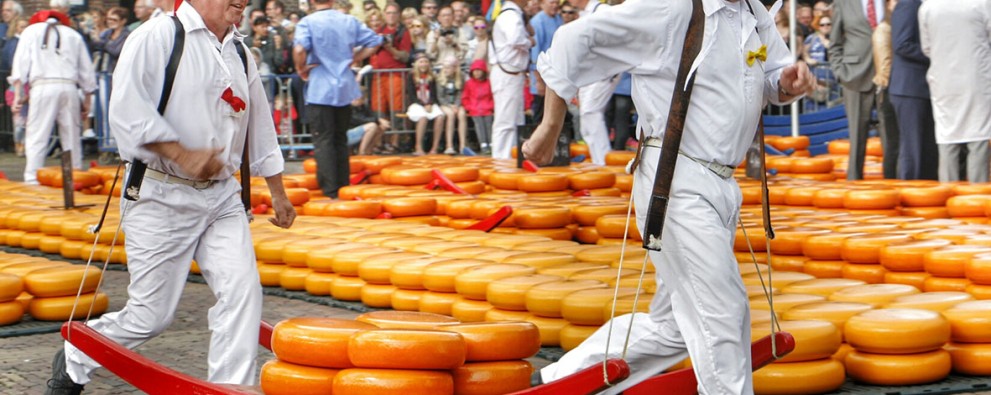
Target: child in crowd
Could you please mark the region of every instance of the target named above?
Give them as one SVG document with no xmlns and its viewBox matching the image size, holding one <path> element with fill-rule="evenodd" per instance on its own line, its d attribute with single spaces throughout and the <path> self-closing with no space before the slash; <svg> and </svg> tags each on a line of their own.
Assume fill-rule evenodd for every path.
<svg viewBox="0 0 991 395">
<path fill-rule="evenodd" d="M 424 155 L 422 144 L 428 121 L 434 120 L 433 143 L 429 154 L 437 154 L 442 129 L 444 125 L 444 115 L 438 103 L 436 78 L 432 70 L 430 60 L 425 53 L 417 53 L 415 57 L 413 69 L 409 76 L 406 91 L 410 105 L 407 111 L 407 116 L 411 121 L 416 123 L 414 155 Z"/>
<path fill-rule="evenodd" d="M 491 154 L 490 141 L 494 109 L 494 101 L 488 75 L 486 61 L 479 58 L 473 62 L 470 69 L 470 78 L 465 84 L 462 96 L 462 104 L 468 115 L 472 118 L 482 154 Z"/>
<path fill-rule="evenodd" d="M 442 70 L 437 79 L 438 93 L 438 101 L 446 119 L 446 148 L 444 154 L 455 154 L 459 152 L 463 152 L 466 144 L 467 116 L 465 109 L 461 104 L 464 81 L 461 70 L 459 60 L 453 57 L 448 57 L 443 62 Z M 455 152 L 453 138 L 456 119 L 457 121 L 457 129 L 460 148 Z"/>
</svg>

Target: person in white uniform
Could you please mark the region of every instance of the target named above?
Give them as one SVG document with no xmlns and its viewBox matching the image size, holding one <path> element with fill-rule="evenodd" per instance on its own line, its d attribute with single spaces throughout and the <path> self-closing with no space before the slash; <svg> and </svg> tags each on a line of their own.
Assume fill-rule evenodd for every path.
<svg viewBox="0 0 991 395">
<path fill-rule="evenodd" d="M 578 103 L 580 114 L 580 129 L 582 137 L 589 149 L 592 163 L 599 165 L 605 165 L 605 157 L 611 149 L 611 145 L 605 116 L 606 108 L 619 81 L 618 76 L 604 76 L 607 78 L 579 88 L 578 95 Z M 611 7 L 597 0 L 568 0 L 570 4 L 580 10 L 578 18 L 584 18 Z"/>
<path fill-rule="evenodd" d="M 28 184 L 38 184 L 36 173 L 44 164 L 53 127 L 57 126 L 62 151 L 71 151 L 72 166 L 76 169 L 82 169 L 81 121 L 89 112 L 92 94 L 97 88 L 93 64 L 82 36 L 71 27 L 61 24 L 59 18 L 50 18 L 45 21 L 30 25 L 21 34 L 19 44 L 13 58 L 11 74 L 8 79 L 15 93 L 15 100 L 11 111 L 18 112 L 23 104 L 23 86 L 30 83 L 28 118 L 26 123 L 25 148 L 26 163 L 24 173 L 24 182 Z M 52 0 L 50 6 L 54 9 L 68 9 L 68 0 Z M 82 101 L 78 93 L 80 89 L 86 94 Z"/>
<path fill-rule="evenodd" d="M 966 153 L 966 179 L 971 182 L 989 182 L 989 151 L 988 142 L 991 137 L 991 72 L 988 67 L 991 62 L 991 2 L 983 0 L 925 0 L 919 10 L 919 20 L 921 48 L 930 61 L 927 77 L 931 94 L 939 159 L 938 177 L 941 182 L 957 181 L 961 179 L 960 162 Z"/>
<path fill-rule="evenodd" d="M 525 4 L 525 0 L 505 0 L 494 24 L 490 44 L 489 59 L 490 79 L 495 107 L 491 138 L 492 142 L 492 157 L 496 159 L 511 159 L 512 147 L 516 146 L 517 126 L 525 124 L 523 92 L 530 50 L 534 42 L 526 30 L 525 16 L 521 7 Z"/>
<path fill-rule="evenodd" d="M 171 323 L 194 258 L 218 301 L 207 313 L 211 335 L 208 364 L 209 382 L 248 385 L 256 383 L 256 359 L 262 304 L 262 295 L 246 210 L 239 197 L 240 183 L 232 176 L 241 166 L 243 148 L 249 133 L 249 173 L 264 177 L 271 192 L 275 216 L 268 221 L 288 229 L 296 215 L 282 185 L 283 160 L 266 96 L 254 59 L 248 55 L 246 71 L 235 46 L 243 46 L 243 37 L 233 26 L 240 18 L 245 0 L 187 0 L 176 11 L 185 31 L 184 49 L 164 116 L 157 111 L 165 79 L 165 72 L 174 44 L 175 25 L 171 17 L 150 20 L 131 33 L 121 53 L 110 101 L 110 121 L 123 160 L 148 164 L 138 200 L 132 202 L 122 198 L 122 228 L 126 235 L 130 281 L 125 308 L 90 322 L 88 326 L 126 347 L 134 348 L 164 331 Z M 67 342 L 54 361 L 48 394 L 71 394 L 80 391 L 98 364 Z"/>
<path fill-rule="evenodd" d="M 604 360 L 608 342 L 610 359 L 621 356 L 627 328 L 632 320 L 631 342 L 626 358 L 631 367 L 631 377 L 606 390 L 609 395 L 620 392 L 690 356 L 702 394 L 752 394 L 749 304 L 732 248 L 742 195 L 734 178 L 732 166 L 741 162 L 755 135 L 762 107 L 768 102 L 786 104 L 811 91 L 816 82 L 805 63 L 795 63 L 766 9 L 757 0 L 701 0 L 705 17 L 704 39 L 691 71 L 696 77 L 674 176 L 660 252 L 650 252 L 659 286 L 648 313 L 616 317 L 611 338 L 605 325 L 582 344 L 539 372 L 541 382 L 555 381 Z M 571 97 L 579 87 L 628 70 L 632 75 L 633 99 L 640 111 L 639 126 L 647 137 L 635 178 L 633 192 L 638 229 L 644 229 L 647 211 L 675 80 L 692 8 L 692 1 L 629 0 L 560 28 L 549 51 L 539 58 L 538 68 L 548 87 L 547 116 L 523 147 L 525 157 L 543 164 L 551 159 L 566 107 L 562 97 Z M 766 58 L 758 55 L 766 45 Z"/>
</svg>

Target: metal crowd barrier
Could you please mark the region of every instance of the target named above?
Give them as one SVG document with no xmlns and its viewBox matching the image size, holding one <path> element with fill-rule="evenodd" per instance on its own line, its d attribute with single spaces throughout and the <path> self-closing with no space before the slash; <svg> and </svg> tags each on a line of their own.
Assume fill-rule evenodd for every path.
<svg viewBox="0 0 991 395">
<path fill-rule="evenodd" d="M 843 104 L 841 87 L 834 74 L 827 63 L 811 66 L 810 69 L 816 77 L 818 81 L 818 87 L 813 93 L 800 100 L 798 105 L 800 113 L 810 113 L 824 110 L 838 106 Z M 764 115 L 790 115 L 790 106 L 782 106 L 770 105 L 764 110 Z"/>
</svg>

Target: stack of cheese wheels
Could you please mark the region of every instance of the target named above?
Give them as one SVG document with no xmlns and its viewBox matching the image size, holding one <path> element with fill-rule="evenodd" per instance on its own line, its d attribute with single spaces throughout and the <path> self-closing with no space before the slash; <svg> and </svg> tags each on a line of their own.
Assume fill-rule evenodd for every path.
<svg viewBox="0 0 991 395">
<path fill-rule="evenodd" d="M 274 327 L 272 339 L 272 350 L 277 359 L 266 363 L 261 369 L 261 385 L 264 392 L 270 395 L 293 394 L 314 395 L 332 393 L 334 379 L 341 369 L 353 367 L 348 357 L 348 343 L 352 335 L 361 331 L 374 330 L 377 326 L 359 321 L 327 318 L 293 318 L 281 322 Z"/>
<path fill-rule="evenodd" d="M 90 304 L 95 303 L 93 307 L 93 315 L 99 315 L 106 311 L 109 302 L 105 294 L 94 294 L 102 276 L 102 271 L 94 266 L 61 265 L 32 271 L 24 275 L 24 290 L 34 296 L 28 310 L 35 319 L 55 321 L 68 320 L 72 313 L 72 307 L 76 300 L 77 292 L 81 292 L 79 303 L 73 318 L 85 317 L 89 310 Z"/>
<path fill-rule="evenodd" d="M 924 280 L 924 290 L 928 292 L 945 291 L 955 291 L 964 292 L 971 283 L 966 274 L 968 266 L 976 266 L 972 263 L 975 257 L 984 254 L 991 253 L 991 247 L 978 245 L 968 245 L 952 245 L 935 249 L 926 253 L 923 260 L 925 271 L 932 276 Z M 975 265 L 980 266 L 981 258 L 977 258 Z M 976 274 L 980 270 L 971 270 Z M 980 282 L 980 275 L 976 276 Z"/>
<path fill-rule="evenodd" d="M 380 311 L 361 315 L 356 320 L 378 326 L 383 329 L 357 332 L 349 340 L 347 354 L 349 361 L 355 367 L 340 371 L 334 379 L 332 394 L 454 394 L 454 380 L 451 371 L 464 365 L 468 348 L 463 335 L 443 330 L 447 325 L 459 324 L 457 320 L 436 314 L 425 313 Z"/>
<path fill-rule="evenodd" d="M 439 330 L 455 332 L 463 335 L 467 348 L 464 365 L 453 370 L 454 386 L 454 393 L 466 395 L 496 395 L 510 393 L 529 388 L 531 375 L 533 371 L 531 364 L 523 359 L 534 356 L 539 350 L 541 344 L 539 331 L 535 324 L 527 322 L 505 321 L 494 322 L 470 323 L 438 327 Z"/>
<path fill-rule="evenodd" d="M 940 218 L 948 218 L 949 214 L 946 205 L 948 199 L 953 195 L 952 188 L 948 185 L 943 185 L 936 183 L 924 185 L 906 186 L 900 188 L 900 201 L 902 208 L 902 215 L 914 217 L 919 217 L 931 219 Z"/>
<path fill-rule="evenodd" d="M 14 324 L 20 321 L 24 315 L 25 309 L 23 305 L 17 301 L 18 296 L 23 292 L 23 283 L 21 277 L 11 274 L 0 273 L 0 326 Z"/>
<path fill-rule="evenodd" d="M 886 246 L 893 243 L 912 241 L 912 237 L 908 235 L 899 233 L 870 233 L 860 236 L 854 236 L 844 239 L 841 254 L 844 260 L 850 264 L 843 267 L 842 274 L 844 278 L 861 280 L 871 284 L 884 283 L 884 276 L 887 271 L 880 263 L 880 251 Z"/>
<path fill-rule="evenodd" d="M 443 261 L 432 263 L 422 268 L 422 286 L 427 291 L 421 293 L 417 303 L 419 311 L 450 316 L 454 316 L 454 308 L 456 303 L 461 309 L 466 302 L 465 298 L 456 292 L 457 276 L 468 269 L 494 264 L 492 261 L 480 259 L 449 259 Z M 474 308 L 474 315 L 470 312 L 459 310 L 458 319 L 468 322 L 484 321 L 484 307 L 480 313 Z M 478 301 L 488 303 L 482 300 Z"/>
<path fill-rule="evenodd" d="M 950 321 L 952 342 L 943 347 L 951 354 L 954 371 L 967 375 L 987 376 L 991 375 L 991 300 L 979 300 L 960 303 L 944 311 L 944 316 Z"/>
<path fill-rule="evenodd" d="M 781 330 L 794 335 L 796 345 L 794 350 L 783 358 L 754 372 L 754 391 L 758 394 L 815 394 L 831 392 L 840 388 L 845 380 L 844 365 L 831 357 L 841 348 L 841 333 L 832 322 L 815 320 L 802 320 L 800 321 L 780 321 Z M 771 327 L 770 322 L 752 325 L 752 337 L 754 341 L 769 335 Z"/>
<path fill-rule="evenodd" d="M 935 238 L 891 243 L 882 248 L 879 255 L 879 262 L 887 271 L 885 275 L 885 282 L 912 285 L 919 289 L 923 289 L 925 285 L 925 279 L 932 276 L 925 271 L 924 260 L 926 254 L 934 250 L 951 245 L 951 241 L 944 239 Z"/>
<path fill-rule="evenodd" d="M 916 385 L 943 380 L 951 371 L 951 356 L 943 347 L 950 339 L 951 323 L 939 313 L 930 310 L 893 308 L 872 310 L 850 318 L 845 325 L 844 334 L 846 341 L 855 349 L 844 358 L 849 377 L 861 382 L 878 385 Z"/>
<path fill-rule="evenodd" d="M 610 289 L 606 283 L 596 280 L 566 280 L 548 282 L 536 285 L 527 290 L 525 298 L 526 309 L 535 316 L 553 319 L 562 319 L 562 312 L 563 302 L 570 294 L 580 291 L 598 289 Z M 568 323 L 555 332 L 559 325 L 551 325 L 542 331 L 550 332 L 542 335 L 547 337 L 545 343 L 550 343 L 553 338 L 557 337 L 560 346 L 567 351 L 576 347 L 597 329 L 599 325 L 579 325 Z M 602 302 L 597 304 L 601 315 Z"/>
<path fill-rule="evenodd" d="M 284 246 L 297 240 L 292 236 L 296 235 L 285 232 L 277 232 L 270 231 L 266 232 L 252 232 L 253 241 L 261 285 L 269 287 L 276 287 L 281 286 L 281 275 L 289 267 L 284 264 L 282 260 L 282 251 Z"/>
</svg>

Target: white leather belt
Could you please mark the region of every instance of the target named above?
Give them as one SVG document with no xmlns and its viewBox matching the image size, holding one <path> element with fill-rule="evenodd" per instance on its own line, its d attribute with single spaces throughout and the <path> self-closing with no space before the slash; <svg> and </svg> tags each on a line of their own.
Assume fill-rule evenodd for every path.
<svg viewBox="0 0 991 395">
<path fill-rule="evenodd" d="M 73 85 L 77 84 L 77 81 L 72 79 L 56 78 L 40 78 L 30 82 L 31 87 L 46 85 L 59 84 L 69 84 Z"/>
<path fill-rule="evenodd" d="M 728 179 L 732 177 L 735 171 L 735 167 L 721 164 L 715 162 L 702 160 L 688 155 L 682 151 L 679 150 L 679 154 L 705 167 L 723 179 Z M 657 137 L 651 137 L 646 139 L 643 143 L 645 146 L 659 148 L 662 146 L 662 139 Z"/>
<path fill-rule="evenodd" d="M 200 181 L 187 179 L 171 175 L 148 167 L 145 171 L 145 177 L 167 183 L 177 184 L 189 186 L 195 189 L 202 190 L 208 188 L 217 182 L 217 180 L 204 180 Z"/>
</svg>

